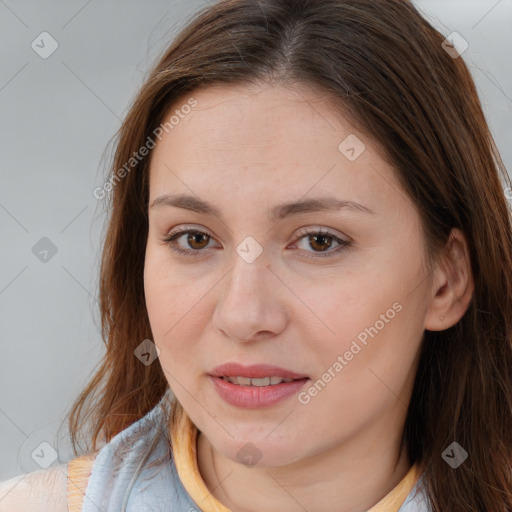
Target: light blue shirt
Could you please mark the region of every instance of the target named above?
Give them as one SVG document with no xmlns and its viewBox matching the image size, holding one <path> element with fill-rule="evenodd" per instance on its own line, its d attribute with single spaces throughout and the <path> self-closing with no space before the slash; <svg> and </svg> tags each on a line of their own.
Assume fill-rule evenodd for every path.
<svg viewBox="0 0 512 512">
<path fill-rule="evenodd" d="M 143 417 L 112 438 L 110 442 L 102 447 L 96 457 L 88 483 L 82 511 L 89 512 L 107 511 L 112 512 L 201 512 L 200 504 L 194 502 L 184 487 L 178 475 L 176 467 L 171 455 L 168 428 L 170 397 L 168 391 L 156 406 Z M 409 494 L 398 512 L 430 512 L 421 486 L 422 478 L 420 478 Z M 156 463 L 155 467 L 147 467 L 152 463 Z"/>
</svg>

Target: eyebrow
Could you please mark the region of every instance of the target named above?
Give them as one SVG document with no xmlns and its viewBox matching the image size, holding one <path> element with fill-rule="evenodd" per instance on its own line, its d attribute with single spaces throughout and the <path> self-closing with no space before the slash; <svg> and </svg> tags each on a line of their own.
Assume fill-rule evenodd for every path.
<svg viewBox="0 0 512 512">
<path fill-rule="evenodd" d="M 376 214 L 370 208 L 353 201 L 343 200 L 333 197 L 327 196 L 292 202 L 284 203 L 273 207 L 269 212 L 269 219 L 272 221 L 281 220 L 287 216 L 307 213 L 335 211 L 345 208 L 358 212 L 362 212 L 370 214 Z M 222 219 L 222 211 L 217 207 L 208 202 L 193 196 L 184 194 L 172 195 L 165 194 L 158 197 L 151 203 L 150 209 L 165 206 L 169 206 L 181 208 L 193 211 L 201 214 L 212 215 L 216 216 Z"/>
</svg>

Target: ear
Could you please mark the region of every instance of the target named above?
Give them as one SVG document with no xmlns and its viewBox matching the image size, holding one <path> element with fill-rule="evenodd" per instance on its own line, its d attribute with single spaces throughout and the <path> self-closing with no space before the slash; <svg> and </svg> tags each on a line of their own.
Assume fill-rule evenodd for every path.
<svg viewBox="0 0 512 512">
<path fill-rule="evenodd" d="M 460 320 L 466 311 L 473 295 L 474 285 L 468 244 L 464 235 L 458 228 L 453 228 L 450 234 L 443 257 L 434 271 L 428 312 L 425 318 L 425 330 L 440 331 L 450 328 Z"/>
</svg>

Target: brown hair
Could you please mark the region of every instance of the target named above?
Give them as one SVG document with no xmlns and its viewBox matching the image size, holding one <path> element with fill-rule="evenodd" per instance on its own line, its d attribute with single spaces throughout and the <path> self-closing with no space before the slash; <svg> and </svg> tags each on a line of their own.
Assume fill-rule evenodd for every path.
<svg viewBox="0 0 512 512">
<path fill-rule="evenodd" d="M 512 509 L 512 361 L 511 340 L 512 318 L 512 233 L 510 215 L 501 180 L 511 184 L 486 122 L 471 75 L 462 58 L 452 58 L 443 47 L 443 38 L 407 0 L 226 0 L 205 8 L 187 25 L 157 63 L 135 99 L 119 131 L 112 173 L 123 167 L 160 124 L 171 106 L 197 88 L 214 84 L 275 83 L 309 85 L 336 98 L 339 105 L 362 130 L 380 142 L 403 187 L 416 206 L 421 218 L 431 265 L 444 248 L 452 227 L 460 228 L 468 240 L 475 291 L 467 312 L 455 326 L 440 332 L 424 331 L 420 359 L 403 434 L 410 462 L 424 464 L 428 498 L 433 511 L 476 511 L 499 512 Z M 143 269 L 148 226 L 148 155 L 112 187 L 110 218 L 101 261 L 100 298 L 102 333 L 107 349 L 101 365 L 70 411 L 69 423 L 75 454 L 78 440 L 88 421 L 93 427 L 91 439 L 94 447 L 101 434 L 106 441 L 154 408 L 169 386 L 160 364 L 143 365 L 134 355 L 134 349 L 145 339 L 152 339 L 144 298 Z M 443 450 L 456 440 L 470 456 L 455 470 L 442 459 Z"/>
</svg>

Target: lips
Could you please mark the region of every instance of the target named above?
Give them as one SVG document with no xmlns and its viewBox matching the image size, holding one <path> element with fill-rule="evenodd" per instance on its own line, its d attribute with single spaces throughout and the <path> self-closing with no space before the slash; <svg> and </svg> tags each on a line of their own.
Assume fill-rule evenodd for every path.
<svg viewBox="0 0 512 512">
<path fill-rule="evenodd" d="M 280 367 L 264 364 L 246 366 L 231 362 L 216 367 L 209 376 L 218 394 L 229 404 L 236 407 L 253 409 L 273 406 L 299 392 L 310 377 Z"/>
</svg>

